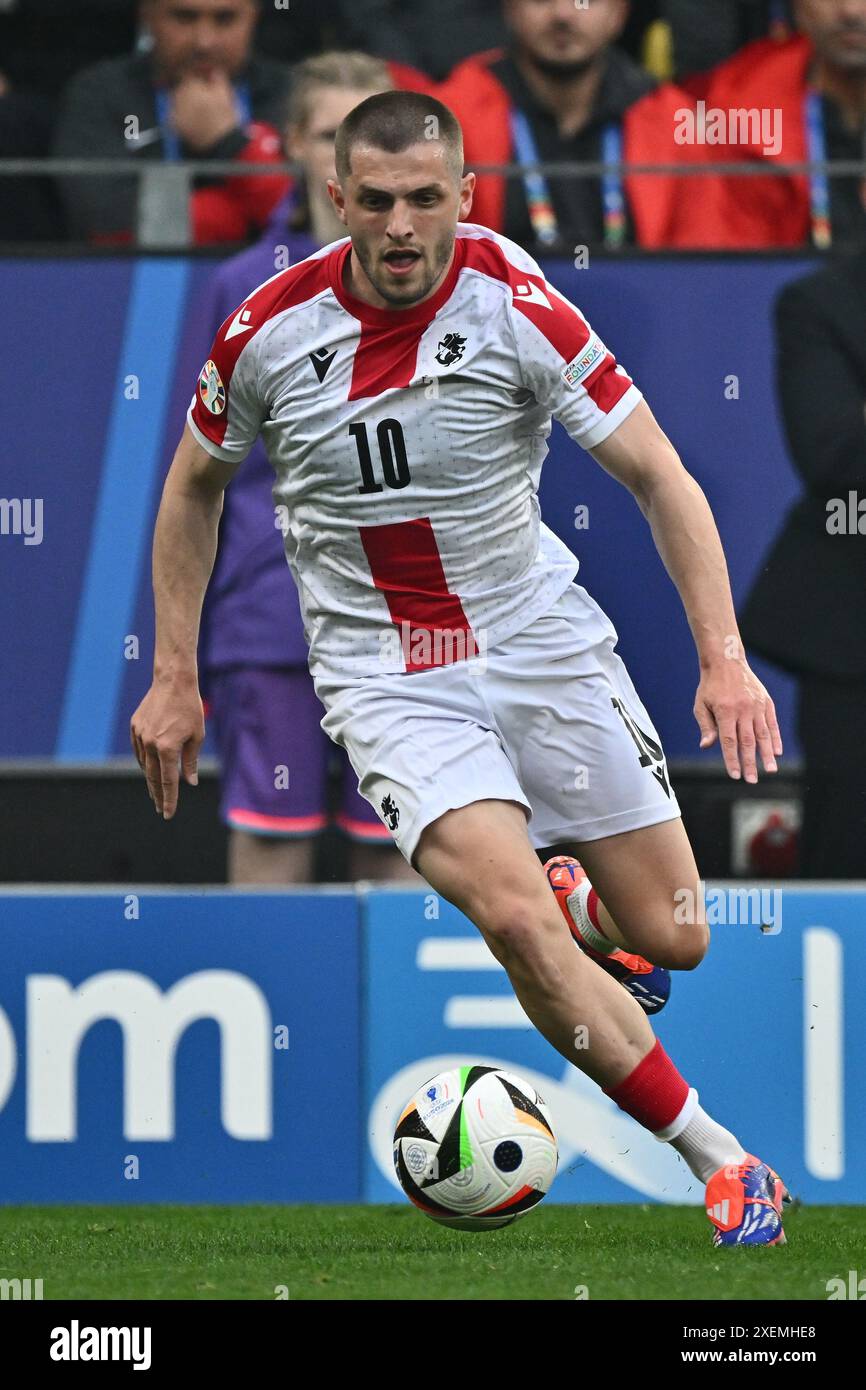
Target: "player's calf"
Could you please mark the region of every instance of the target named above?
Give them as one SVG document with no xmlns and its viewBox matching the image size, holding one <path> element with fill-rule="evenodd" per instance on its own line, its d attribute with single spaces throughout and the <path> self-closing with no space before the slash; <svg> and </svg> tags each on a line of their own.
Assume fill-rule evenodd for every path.
<svg viewBox="0 0 866 1390">
<path fill-rule="evenodd" d="M 547 859 L 544 867 L 567 922 L 580 947 L 595 956 L 616 958 L 616 952 L 670 970 L 692 970 L 701 963 L 709 946 L 709 931 L 702 912 L 703 901 L 698 890 L 684 895 L 671 886 L 678 878 L 688 881 L 686 874 L 674 874 L 665 866 L 646 864 L 644 873 L 637 872 L 620 845 L 612 858 L 613 842 L 629 838 L 622 835 L 608 845 L 584 845 L 580 860 L 571 855 L 559 855 Z M 683 911 L 680 899 L 687 897 L 689 911 Z"/>
<path fill-rule="evenodd" d="M 600 898 L 600 925 L 603 932 L 610 934 L 616 946 L 670 970 L 692 970 L 701 962 L 707 950 L 709 935 L 704 918 L 700 878 L 689 841 L 680 818 L 582 843 L 557 845 L 559 852 L 577 857 Z"/>
</svg>

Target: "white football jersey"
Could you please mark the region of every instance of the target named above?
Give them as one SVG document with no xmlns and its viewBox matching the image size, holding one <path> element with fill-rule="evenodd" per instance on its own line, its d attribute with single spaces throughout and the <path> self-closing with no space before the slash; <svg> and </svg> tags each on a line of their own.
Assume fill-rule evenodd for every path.
<svg viewBox="0 0 866 1390">
<path fill-rule="evenodd" d="M 348 294 L 342 277 L 351 240 L 340 240 L 266 281 L 221 325 L 188 412 L 189 427 L 203 448 L 221 460 L 241 463 L 260 432 L 274 470 L 275 523 L 283 528 L 287 558 L 297 586 L 316 685 L 388 670 L 413 672 L 476 655 L 526 627 L 553 605 L 577 574 L 578 559 L 541 521 L 537 491 L 553 415 L 586 449 L 602 442 L 634 410 L 642 395 L 577 309 L 546 281 L 538 264 L 516 244 L 480 225 L 458 223 L 452 265 L 436 294 L 408 309 L 377 309 Z"/>
</svg>

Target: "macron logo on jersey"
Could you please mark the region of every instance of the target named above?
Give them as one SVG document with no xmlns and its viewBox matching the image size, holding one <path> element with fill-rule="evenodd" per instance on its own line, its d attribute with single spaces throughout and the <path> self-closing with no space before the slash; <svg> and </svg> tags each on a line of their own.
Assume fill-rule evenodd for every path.
<svg viewBox="0 0 866 1390">
<path fill-rule="evenodd" d="M 573 389 L 589 374 L 606 355 L 607 349 L 598 337 L 595 337 L 580 355 L 567 364 L 561 373 L 562 378 L 569 387 Z"/>
<path fill-rule="evenodd" d="M 542 289 L 533 283 L 522 283 L 515 286 L 514 295 L 515 302 L 523 304 L 531 303 L 538 304 L 552 311 L 552 305 Z"/>
<path fill-rule="evenodd" d="M 253 327 L 251 311 L 248 307 L 244 306 L 237 313 L 225 335 L 224 342 L 244 332 L 248 331 Z"/>
</svg>

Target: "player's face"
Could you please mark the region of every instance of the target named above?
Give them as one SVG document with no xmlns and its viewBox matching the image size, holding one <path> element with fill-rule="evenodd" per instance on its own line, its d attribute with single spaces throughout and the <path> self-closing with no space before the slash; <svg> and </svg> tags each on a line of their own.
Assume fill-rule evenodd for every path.
<svg viewBox="0 0 866 1390">
<path fill-rule="evenodd" d="M 144 20 L 153 36 L 155 61 L 166 80 L 174 84 L 186 75 L 207 76 L 214 71 L 222 71 L 233 77 L 246 63 L 251 53 L 258 10 L 257 0 L 147 0 L 142 9 Z"/>
<path fill-rule="evenodd" d="M 395 155 L 360 143 L 352 146 L 350 175 L 344 187 L 332 180 L 327 184 L 339 218 L 346 225 L 362 272 L 360 287 L 372 304 L 381 301 L 380 307 L 410 307 L 435 291 L 452 260 L 457 221 L 469 215 L 475 176 L 469 173 L 458 180 L 449 166 L 446 147 L 437 141 L 422 141 Z"/>
<path fill-rule="evenodd" d="M 594 0 L 585 8 L 577 8 L 573 0 L 506 0 L 505 11 L 506 21 L 520 48 L 531 58 L 545 67 L 568 69 L 587 64 L 620 36 L 628 14 L 627 0 Z"/>
<path fill-rule="evenodd" d="M 843 68 L 866 71 L 866 0 L 797 0 L 794 13 L 798 28 L 809 35 L 819 55 L 830 63 Z"/>
</svg>

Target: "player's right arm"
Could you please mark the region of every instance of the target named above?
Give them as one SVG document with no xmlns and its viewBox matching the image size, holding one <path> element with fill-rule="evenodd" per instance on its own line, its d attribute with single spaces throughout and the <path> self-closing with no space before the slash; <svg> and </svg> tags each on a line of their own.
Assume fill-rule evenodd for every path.
<svg viewBox="0 0 866 1390">
<path fill-rule="evenodd" d="M 185 429 L 164 485 L 153 542 L 153 580 L 156 626 L 153 683 L 131 720 L 131 741 L 158 813 L 169 820 L 176 810 L 179 787 L 179 761 L 186 781 L 195 786 L 198 752 L 204 739 L 204 715 L 198 680 L 197 649 L 204 595 L 214 566 L 225 488 L 256 440 L 266 410 L 259 396 L 254 326 L 250 321 L 255 292 L 237 312 L 227 318 L 217 332 L 188 411 Z"/>
<path fill-rule="evenodd" d="M 204 738 L 204 717 L 198 682 L 197 653 L 198 634 L 204 596 L 214 563 L 224 490 L 239 465 L 216 458 L 197 441 L 187 423 L 165 482 L 155 528 L 153 547 L 153 580 L 156 626 L 153 679 L 150 689 L 131 718 L 131 742 L 157 811 L 169 820 L 176 810 L 179 787 L 179 761 L 186 782 L 197 784 L 197 755 Z"/>
</svg>

